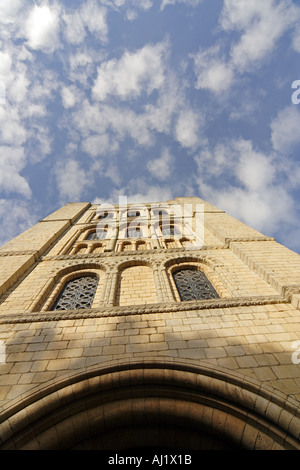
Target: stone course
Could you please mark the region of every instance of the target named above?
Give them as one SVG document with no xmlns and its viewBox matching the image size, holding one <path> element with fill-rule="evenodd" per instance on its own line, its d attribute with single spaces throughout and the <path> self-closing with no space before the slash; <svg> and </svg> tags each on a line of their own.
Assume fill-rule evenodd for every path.
<svg viewBox="0 0 300 470">
<path fill-rule="evenodd" d="M 106 241 L 106 249 L 82 254 L 72 252 L 72 248 L 92 225 L 97 207 L 86 203 L 68 205 L 50 215 L 33 227 L 0 249 L 0 339 L 5 347 L 5 361 L 0 362 L 0 407 L 3 411 L 32 390 L 97 365 L 151 358 L 179 361 L 183 360 L 218 368 L 262 384 L 296 402 L 300 402 L 300 365 L 294 360 L 300 347 L 300 256 L 229 216 L 198 198 L 177 198 L 173 203 L 204 204 L 205 238 L 203 247 L 189 250 L 171 245 L 169 250 L 156 236 L 145 250 L 119 251 L 116 240 Z M 94 273 L 100 278 L 92 309 L 60 312 L 51 311 L 51 306 L 66 280 L 77 273 Z M 173 270 L 179 266 L 196 267 L 204 272 L 217 291 L 220 298 L 208 301 L 181 302 L 172 277 Z"/>
</svg>

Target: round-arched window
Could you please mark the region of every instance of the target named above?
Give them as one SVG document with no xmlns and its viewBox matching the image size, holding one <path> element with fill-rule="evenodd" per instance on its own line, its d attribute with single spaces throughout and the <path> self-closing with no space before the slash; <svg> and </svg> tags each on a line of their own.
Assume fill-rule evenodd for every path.
<svg viewBox="0 0 300 470">
<path fill-rule="evenodd" d="M 182 268 L 173 273 L 173 278 L 179 294 L 181 301 L 193 300 L 210 299 L 215 298 L 219 298 L 219 296 L 210 282 L 204 273 L 196 269 L 188 268 Z"/>
<path fill-rule="evenodd" d="M 98 280 L 97 276 L 90 275 L 88 276 L 82 276 L 71 280 L 67 282 L 63 288 L 51 310 L 71 310 L 76 309 L 91 308 L 97 288 L 98 284 Z"/>
</svg>

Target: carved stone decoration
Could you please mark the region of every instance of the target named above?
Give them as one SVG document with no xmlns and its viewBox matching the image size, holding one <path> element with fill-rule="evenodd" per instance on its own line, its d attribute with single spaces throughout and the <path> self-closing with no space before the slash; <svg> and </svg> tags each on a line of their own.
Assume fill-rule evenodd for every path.
<svg viewBox="0 0 300 470">
<path fill-rule="evenodd" d="M 64 287 L 54 305 L 51 310 L 68 310 L 88 308 L 92 306 L 93 301 L 96 291 L 98 283 L 98 278 L 95 276 L 83 276 L 78 278 L 68 281 Z"/>
<path fill-rule="evenodd" d="M 217 293 L 203 272 L 199 271 L 195 269 L 189 269 L 185 268 L 177 271 L 173 274 L 174 281 L 176 285 L 179 295 L 182 301 L 195 300 L 208 299 L 219 298 Z"/>
</svg>

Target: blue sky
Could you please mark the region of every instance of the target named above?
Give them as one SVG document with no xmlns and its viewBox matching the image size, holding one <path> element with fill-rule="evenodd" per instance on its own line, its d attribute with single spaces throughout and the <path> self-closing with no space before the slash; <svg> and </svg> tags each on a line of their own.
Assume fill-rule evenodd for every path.
<svg viewBox="0 0 300 470">
<path fill-rule="evenodd" d="M 118 203 L 119 195 L 127 196 L 128 201 L 164 201 L 179 196 L 198 196 L 294 250 L 300 252 L 299 190 L 300 111 L 300 3 L 292 0 L 78 0 L 0 0 L 0 244 L 4 243 L 64 204 L 79 201 Z"/>
</svg>

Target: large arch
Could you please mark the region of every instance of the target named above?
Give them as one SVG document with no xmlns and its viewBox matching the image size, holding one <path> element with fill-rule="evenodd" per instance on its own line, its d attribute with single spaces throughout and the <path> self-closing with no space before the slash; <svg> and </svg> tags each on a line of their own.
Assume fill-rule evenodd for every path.
<svg viewBox="0 0 300 470">
<path fill-rule="evenodd" d="M 249 378 L 207 365 L 198 365 L 190 362 L 174 361 L 165 358 L 160 361 L 153 359 L 140 361 L 109 363 L 88 369 L 69 377 L 51 382 L 16 401 L 2 413 L 0 425 L 0 450 L 65 450 L 82 449 L 105 450 L 121 450 L 146 448 L 184 450 L 239 449 L 251 450 L 300 449 L 299 433 L 300 427 L 299 415 L 294 403 L 278 392 L 264 387 Z"/>
</svg>

